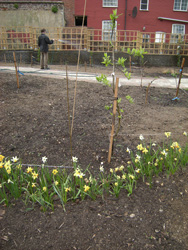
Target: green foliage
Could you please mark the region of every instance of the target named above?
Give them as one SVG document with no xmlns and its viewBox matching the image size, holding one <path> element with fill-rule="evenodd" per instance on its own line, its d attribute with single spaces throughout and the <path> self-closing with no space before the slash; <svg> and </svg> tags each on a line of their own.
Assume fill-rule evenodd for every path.
<svg viewBox="0 0 188 250">
<path fill-rule="evenodd" d="M 111 57 L 106 54 L 108 53 L 104 53 L 103 61 L 102 64 L 104 64 L 107 68 L 107 66 L 112 65 L 112 63 L 110 58 Z"/>
<path fill-rule="evenodd" d="M 19 7 L 18 3 L 14 3 L 14 8 L 16 9 L 20 8 Z"/>
<path fill-rule="evenodd" d="M 106 85 L 108 86 L 112 86 L 109 84 L 109 80 L 108 80 L 106 75 L 105 74 L 101 74 L 101 76 L 96 77 L 97 81 L 101 82 Z"/>
<path fill-rule="evenodd" d="M 58 6 L 54 5 L 54 7 L 53 5 L 51 9 L 53 13 L 57 13 L 58 11 Z"/>
<path fill-rule="evenodd" d="M 135 102 L 134 101 L 132 97 L 128 95 L 127 94 L 126 98 L 131 104 Z"/>
</svg>

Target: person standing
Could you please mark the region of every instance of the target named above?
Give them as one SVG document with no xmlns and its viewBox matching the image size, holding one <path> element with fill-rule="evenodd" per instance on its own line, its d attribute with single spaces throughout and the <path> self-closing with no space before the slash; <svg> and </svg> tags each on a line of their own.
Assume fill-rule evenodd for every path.
<svg viewBox="0 0 188 250">
<path fill-rule="evenodd" d="M 41 35 L 38 38 L 38 46 L 40 49 L 40 65 L 41 69 L 49 69 L 48 64 L 48 44 L 53 44 L 54 40 L 55 39 L 51 40 L 50 40 L 48 36 L 46 34 L 46 29 L 42 29 L 41 31 Z"/>
</svg>

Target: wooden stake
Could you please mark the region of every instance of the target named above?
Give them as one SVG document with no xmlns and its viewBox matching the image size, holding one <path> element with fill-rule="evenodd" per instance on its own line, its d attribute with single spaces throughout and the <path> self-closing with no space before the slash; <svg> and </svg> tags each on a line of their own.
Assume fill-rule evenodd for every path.
<svg viewBox="0 0 188 250">
<path fill-rule="evenodd" d="M 116 84 L 114 94 L 113 112 L 112 124 L 112 128 L 110 138 L 109 152 L 108 155 L 108 163 L 110 163 L 111 159 L 112 152 L 113 140 L 114 136 L 115 122 L 116 110 L 117 106 L 117 102 L 118 88 L 119 78 L 116 78 Z"/>
<path fill-rule="evenodd" d="M 184 62 L 185 64 L 185 58 L 183 58 L 181 67 L 180 72 L 179 80 L 176 93 L 176 98 L 178 96 L 179 90 L 180 85 L 183 72 Z"/>
<path fill-rule="evenodd" d="M 19 89 L 19 78 L 17 69 L 16 60 L 15 52 L 13 52 L 14 62 L 16 74 L 17 82 L 17 86 Z"/>
<path fill-rule="evenodd" d="M 85 66 L 85 73 L 86 71 L 87 65 L 85 60 L 84 64 Z"/>
<path fill-rule="evenodd" d="M 4 59 L 6 65 L 6 54 L 4 54 Z"/>
<path fill-rule="evenodd" d="M 33 53 L 31 53 L 31 68 L 33 65 Z"/>
</svg>

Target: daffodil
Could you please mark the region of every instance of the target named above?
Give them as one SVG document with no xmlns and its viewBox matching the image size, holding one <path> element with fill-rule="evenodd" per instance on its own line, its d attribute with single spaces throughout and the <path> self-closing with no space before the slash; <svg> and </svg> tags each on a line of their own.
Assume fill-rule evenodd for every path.
<svg viewBox="0 0 188 250">
<path fill-rule="evenodd" d="M 119 167 L 116 167 L 115 170 L 115 172 L 118 172 L 119 171 Z"/>
<path fill-rule="evenodd" d="M 71 187 L 67 188 L 69 187 L 65 188 L 65 192 L 67 192 L 71 191 Z"/>
<path fill-rule="evenodd" d="M 136 173 L 140 173 L 140 169 L 136 169 L 135 171 Z"/>
<path fill-rule="evenodd" d="M 100 168 L 100 172 L 104 172 L 104 168 L 101 164 Z"/>
<path fill-rule="evenodd" d="M 110 167 L 110 172 L 113 173 L 115 171 L 111 168 Z"/>
<path fill-rule="evenodd" d="M 167 138 L 171 136 L 171 132 L 165 132 L 165 135 Z"/>
<path fill-rule="evenodd" d="M 122 179 L 126 179 L 126 174 L 123 174 L 122 177 Z"/>
<path fill-rule="evenodd" d="M 131 161 L 128 161 L 127 164 L 130 165 L 131 163 Z"/>
<path fill-rule="evenodd" d="M 36 187 L 36 183 L 32 183 L 32 187 Z"/>
<path fill-rule="evenodd" d="M 118 186 L 118 182 L 115 182 L 114 185 L 117 186 Z"/>
<path fill-rule="evenodd" d="M 116 178 L 119 179 L 121 178 L 118 174 Z"/>
<path fill-rule="evenodd" d="M 32 177 L 34 180 L 38 178 L 38 172 L 37 174 L 34 170 L 34 172 L 32 172 Z"/>
<path fill-rule="evenodd" d="M 56 175 L 58 172 L 57 168 L 56 170 L 55 168 L 52 172 L 53 175 Z"/>
<path fill-rule="evenodd" d="M 173 142 L 171 146 L 171 148 L 174 148 L 172 149 L 176 148 L 180 148 L 179 144 L 177 143 L 179 142 Z"/>
<path fill-rule="evenodd" d="M 0 162 L 0 168 L 3 168 L 4 164 L 3 162 Z"/>
<path fill-rule="evenodd" d="M 59 183 L 60 182 L 56 181 L 53 183 L 57 186 Z"/>
<path fill-rule="evenodd" d="M 13 183 L 9 178 L 7 182 L 8 183 L 12 183 L 13 185 Z"/>
<path fill-rule="evenodd" d="M 129 175 L 130 180 L 131 179 L 135 179 L 135 176 L 130 174 Z"/>
<path fill-rule="evenodd" d="M 20 159 L 16 156 L 14 157 L 12 157 L 11 161 L 15 163 Z"/>
<path fill-rule="evenodd" d="M 121 172 L 124 168 L 124 166 L 122 164 L 119 169 Z"/>
<path fill-rule="evenodd" d="M 45 156 L 43 157 L 42 158 L 42 162 L 45 163 L 46 163 L 46 162 L 48 158 Z"/>
<path fill-rule="evenodd" d="M 46 193 L 47 187 L 44 186 L 43 189 L 44 193 L 45 191 Z"/>
<path fill-rule="evenodd" d="M 34 168 L 28 167 L 26 171 L 28 173 L 32 173 L 33 169 Z"/>
<path fill-rule="evenodd" d="M 142 151 L 144 149 L 142 145 L 143 144 L 139 144 L 137 147 L 138 150 Z"/>
<path fill-rule="evenodd" d="M 165 151 L 165 149 L 160 153 L 166 157 L 168 153 Z"/>
<path fill-rule="evenodd" d="M 188 136 L 187 132 L 185 130 L 183 133 L 184 136 Z"/>
<path fill-rule="evenodd" d="M 72 157 L 72 161 L 75 163 L 77 163 L 78 159 L 77 157 Z"/>
<path fill-rule="evenodd" d="M 0 155 L 0 162 L 2 162 L 5 157 L 6 156 Z"/>
<path fill-rule="evenodd" d="M 83 174 L 79 168 L 77 168 L 74 173 L 74 176 L 78 177 L 82 179 L 84 175 L 85 176 L 85 174 Z"/>
<path fill-rule="evenodd" d="M 84 188 L 84 192 L 86 192 L 91 188 L 89 186 L 85 185 Z"/>
<path fill-rule="evenodd" d="M 139 136 L 139 138 L 141 141 L 145 139 L 144 138 L 142 134 Z"/>
<path fill-rule="evenodd" d="M 147 152 L 148 154 L 148 150 L 145 148 L 141 151 L 146 154 Z"/>
<path fill-rule="evenodd" d="M 129 148 L 127 147 L 126 153 L 127 151 L 130 155 L 131 152 Z"/>
</svg>

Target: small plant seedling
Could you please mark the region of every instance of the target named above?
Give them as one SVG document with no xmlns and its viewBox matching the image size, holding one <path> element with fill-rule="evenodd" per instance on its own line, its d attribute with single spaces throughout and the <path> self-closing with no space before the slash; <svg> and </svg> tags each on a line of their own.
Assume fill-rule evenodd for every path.
<svg viewBox="0 0 188 250">
<path fill-rule="evenodd" d="M 57 13 L 58 12 L 58 8 L 55 4 L 54 7 L 53 5 L 51 9 L 53 13 Z"/>
<path fill-rule="evenodd" d="M 14 8 L 16 9 L 20 8 L 19 7 L 18 3 L 14 3 Z"/>
</svg>

